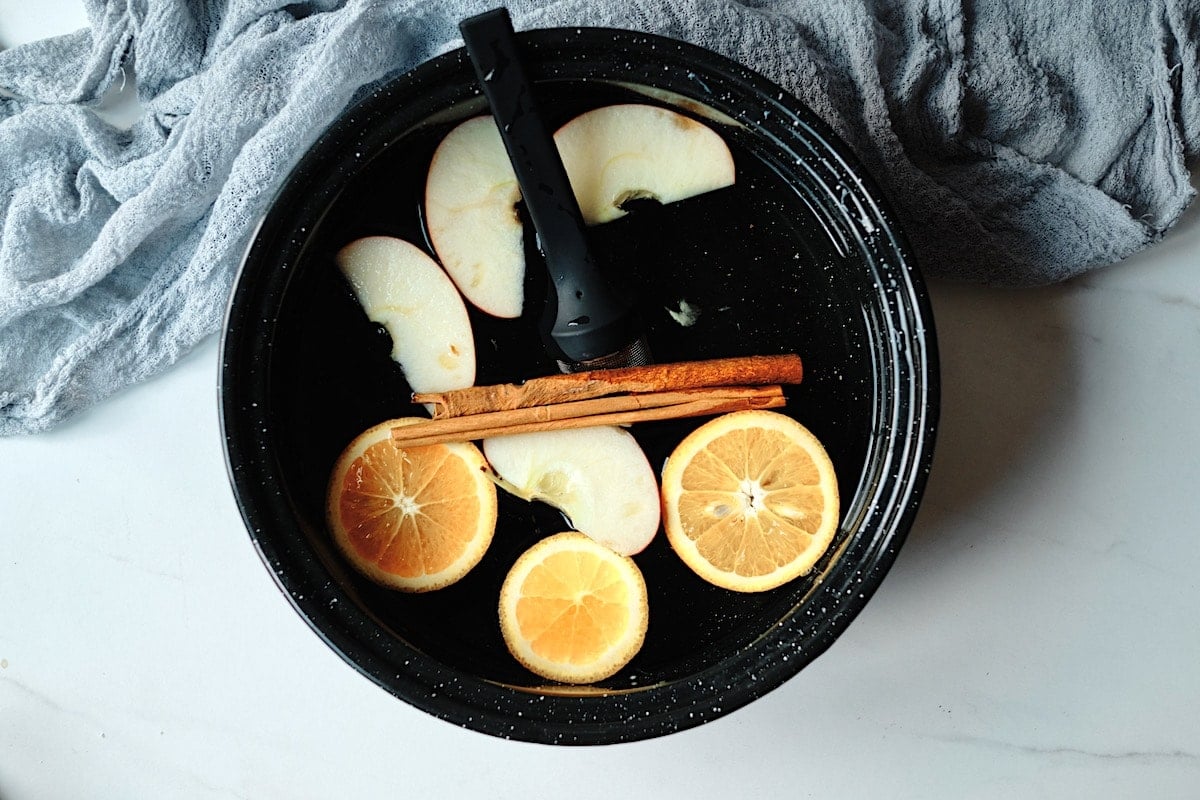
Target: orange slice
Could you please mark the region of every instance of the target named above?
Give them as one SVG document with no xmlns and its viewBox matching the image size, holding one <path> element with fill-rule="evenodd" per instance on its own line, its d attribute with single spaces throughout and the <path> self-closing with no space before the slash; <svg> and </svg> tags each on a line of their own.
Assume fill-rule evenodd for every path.
<svg viewBox="0 0 1200 800">
<path fill-rule="evenodd" d="M 380 584 L 403 591 L 420 592 L 442 588 L 462 578 L 480 561 L 492 540 L 497 516 L 496 488 L 488 476 L 486 461 L 476 447 L 468 442 L 401 449 L 392 443 L 391 428 L 417 420 L 401 419 L 381 423 L 360 434 L 343 451 L 332 472 L 327 495 L 327 521 L 338 547 L 356 568 Z"/>
<path fill-rule="evenodd" d="M 591 683 L 614 675 L 631 660 L 643 644 L 648 622 L 647 588 L 640 570 L 631 558 L 618 554 L 579 532 L 564 532 L 543 539 L 518 558 L 502 585 L 499 606 L 500 629 L 511 654 L 532 672 L 549 679 L 569 683 Z"/>
<path fill-rule="evenodd" d="M 769 590 L 808 572 L 829 546 L 839 523 L 839 498 L 835 472 L 826 451 L 810 431 L 784 414 L 759 410 L 728 413 L 701 426 L 684 439 L 672 453 L 661 475 L 665 532 L 674 550 L 693 571 L 712 584 L 736 591 L 753 592 Z"/>
</svg>

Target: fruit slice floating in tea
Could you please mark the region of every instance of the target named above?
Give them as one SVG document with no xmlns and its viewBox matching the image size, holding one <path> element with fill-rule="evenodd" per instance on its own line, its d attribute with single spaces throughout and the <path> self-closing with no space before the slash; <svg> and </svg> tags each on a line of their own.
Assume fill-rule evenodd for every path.
<svg viewBox="0 0 1200 800">
<path fill-rule="evenodd" d="M 656 479 L 643 451 L 632 435 L 621 428 L 603 426 L 574 429 L 524 433 L 484 439 L 483 449 L 488 461 L 501 480 L 503 487 L 525 500 L 540 500 L 562 511 L 568 518 L 572 527 L 621 555 L 632 555 L 644 549 L 656 534 L 660 521 L 660 501 Z"/>
<path fill-rule="evenodd" d="M 821 443 L 808 430 L 788 416 L 769 411 L 741 411 L 717 417 L 692 432 L 674 449 L 661 475 L 665 531 L 674 550 L 691 569 L 710 583 L 735 591 L 754 592 L 772 589 L 808 572 L 830 545 L 839 521 L 839 495 L 833 466 Z"/>
<path fill-rule="evenodd" d="M 620 555 L 577 532 L 565 532 L 541 540 L 517 559 L 502 585 L 499 604 L 499 619 L 504 640 L 511 654 L 528 669 L 544 678 L 569 683 L 589 683 L 609 677 L 625 666 L 642 647 L 648 624 L 648 601 L 646 585 L 641 572 L 632 559 Z"/>
<path fill-rule="evenodd" d="M 329 482 L 326 507 L 329 527 L 339 548 L 355 568 L 382 585 L 412 593 L 439 589 L 462 578 L 480 561 L 492 540 L 497 517 L 496 487 L 487 475 L 487 465 L 478 449 L 472 444 L 460 443 L 401 449 L 392 442 L 392 427 L 412 421 L 402 419 L 381 423 L 360 434 L 347 446 L 336 463 Z"/>
<path fill-rule="evenodd" d="M 437 392 L 471 386 L 475 378 L 475 349 L 471 326 L 463 301 L 443 270 L 424 252 L 408 242 L 391 237 L 373 236 L 356 240 L 338 251 L 337 262 L 368 317 L 386 328 L 393 341 L 392 357 L 398 361 L 413 392 Z"/>
<path fill-rule="evenodd" d="M 439 259 L 466 299 L 487 314 L 508 318 L 522 315 L 525 265 L 522 226 L 515 208 L 521 197 L 512 167 L 492 116 L 470 118 L 452 130 L 435 151 L 427 177 L 425 195 L 426 228 Z M 647 198 L 669 203 L 734 184 L 735 172 L 732 156 L 722 137 L 706 125 L 678 112 L 644 104 L 624 104 L 596 108 L 570 120 L 553 135 L 586 224 L 594 225 L 624 216 L 626 201 Z"/>
<path fill-rule="evenodd" d="M 732 185 L 736 181 L 733 158 L 722 137 L 704 124 L 680 113 L 663 108 L 642 104 L 624 104 L 600 107 L 573 118 L 557 131 L 554 137 L 586 223 L 593 225 L 617 219 L 625 214 L 624 204 L 634 199 L 653 199 L 666 204 Z"/>
<path fill-rule="evenodd" d="M 483 116 L 466 120 L 448 134 L 434 153 L 426 180 L 425 203 L 426 222 L 430 239 L 443 266 L 467 300 L 484 312 L 503 318 L 516 318 L 522 313 L 525 264 L 522 226 L 515 209 L 521 197 L 517 181 L 492 116 Z"/>
</svg>

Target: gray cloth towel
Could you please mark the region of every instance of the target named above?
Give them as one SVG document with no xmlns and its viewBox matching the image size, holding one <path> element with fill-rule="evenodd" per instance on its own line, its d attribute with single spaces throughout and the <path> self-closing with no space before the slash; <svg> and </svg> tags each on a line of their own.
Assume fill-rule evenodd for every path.
<svg viewBox="0 0 1200 800">
<path fill-rule="evenodd" d="M 362 87 L 456 46 L 458 20 L 501 3 L 460 0 L 211 0 L 87 0 L 91 28 L 0 53 L 0 434 L 39 430 L 165 367 L 218 328 L 236 268 L 257 220 L 291 165 Z M 549 4 L 509 2 L 517 29 L 560 25 L 634 28 L 687 40 L 737 59 L 793 91 L 851 145 L 895 206 L 925 272 L 999 284 L 1044 285 L 1120 259 L 1157 240 L 1176 221 L 1192 195 L 1185 160 L 1200 150 L 1200 0 L 633 0 L 563 0 Z M 144 112 L 129 130 L 111 125 L 93 110 L 104 94 L 131 74 Z"/>
</svg>

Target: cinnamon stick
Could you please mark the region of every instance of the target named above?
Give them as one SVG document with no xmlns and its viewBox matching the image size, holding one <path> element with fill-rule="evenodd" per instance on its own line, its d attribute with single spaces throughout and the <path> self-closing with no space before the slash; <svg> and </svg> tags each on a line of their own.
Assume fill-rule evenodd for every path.
<svg viewBox="0 0 1200 800">
<path fill-rule="evenodd" d="M 396 427 L 392 431 L 393 440 L 398 446 L 409 447 L 475 440 L 503 435 L 606 425 L 622 425 L 651 421 L 728 413 L 734 411 L 783 407 L 787 403 L 780 385 L 751 387 L 710 387 L 692 390 L 656 392 L 557 403 L 527 408 L 510 409 L 418 422 Z"/>
<path fill-rule="evenodd" d="M 413 396 L 414 402 L 432 404 L 434 420 L 483 413 L 536 407 L 627 393 L 648 393 L 716 387 L 800 383 L 803 373 L 802 362 L 798 354 L 749 356 L 633 367 L 538 377 L 521 383 L 473 387 L 438 393 L 420 393 Z"/>
</svg>

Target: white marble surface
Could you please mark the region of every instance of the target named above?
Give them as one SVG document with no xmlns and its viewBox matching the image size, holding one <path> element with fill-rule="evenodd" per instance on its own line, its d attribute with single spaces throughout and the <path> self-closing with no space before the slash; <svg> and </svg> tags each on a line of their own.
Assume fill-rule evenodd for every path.
<svg viewBox="0 0 1200 800">
<path fill-rule="evenodd" d="M 1068 285 L 1034 291 L 999 291 L 934 282 L 932 292 L 942 348 L 944 401 L 939 444 L 926 501 L 895 567 L 865 611 L 823 657 L 764 699 L 703 727 L 645 743 L 571 750 L 501 741 L 442 723 L 394 699 L 358 675 L 312 634 L 275 587 L 249 542 L 227 484 L 217 420 L 217 342 L 210 340 L 169 371 L 43 436 L 0 440 L 0 799 L 107 798 L 551 797 L 1092 798 L 1200 798 L 1200 208 L 1193 208 L 1180 226 L 1152 251 Z M 83 16 L 69 4 L 0 0 L 0 40 L 11 42 L 71 29 Z"/>
</svg>

